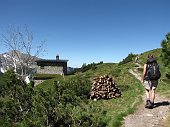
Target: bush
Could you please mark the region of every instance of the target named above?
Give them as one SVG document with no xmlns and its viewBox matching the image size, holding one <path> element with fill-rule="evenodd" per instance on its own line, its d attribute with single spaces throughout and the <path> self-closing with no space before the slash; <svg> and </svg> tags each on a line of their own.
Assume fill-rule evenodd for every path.
<svg viewBox="0 0 170 127">
<path fill-rule="evenodd" d="M 132 62 L 135 56 L 136 58 L 137 55 L 130 53 L 127 57 L 120 62 L 119 61 L 119 65 L 121 65 L 125 64 L 129 62 Z"/>
<path fill-rule="evenodd" d="M 83 78 L 78 76 L 64 81 L 54 81 L 54 89 L 49 89 L 46 91 L 39 89 L 37 90 L 37 94 L 34 99 L 33 102 L 33 108 L 30 113 L 34 117 L 30 117 L 29 120 L 32 121 L 31 124 L 28 121 L 25 122 L 30 124 L 29 126 L 53 126 L 51 127 L 58 126 L 64 127 L 71 126 L 79 126 L 84 127 L 93 125 L 95 126 L 102 127 L 106 126 L 107 122 L 106 123 L 107 119 L 105 118 L 106 112 L 99 108 L 95 108 L 97 107 L 92 105 L 94 104 L 89 104 L 88 95 L 88 94 L 90 90 L 91 82 L 85 78 Z M 97 112 L 94 111 L 97 110 Z"/>
<path fill-rule="evenodd" d="M 57 82 L 57 80 L 54 84 L 55 86 L 55 90 L 57 91 L 61 91 L 63 93 L 67 93 L 67 91 L 71 91 L 70 92 L 72 91 L 73 95 L 73 97 L 76 96 L 80 97 L 84 99 L 86 99 L 88 96 L 90 90 L 91 84 L 92 83 L 88 80 L 84 78 L 78 77 L 78 76 L 71 79 L 61 82 Z"/>
<path fill-rule="evenodd" d="M 26 84 L 22 81 L 18 79 L 14 72 L 11 70 L 9 70 L 1 77 L 2 81 L 6 81 L 1 84 L 0 83 L 1 88 L 0 101 L 0 117 L 2 120 L 0 124 L 2 126 L 18 126 L 18 124 L 22 121 L 24 116 L 31 110 L 32 106 L 32 99 L 34 95 L 34 91 L 33 86 L 32 84 Z"/>
<path fill-rule="evenodd" d="M 34 74 L 33 77 L 34 80 L 45 80 L 55 78 L 62 78 L 62 76 L 58 74 Z"/>
</svg>

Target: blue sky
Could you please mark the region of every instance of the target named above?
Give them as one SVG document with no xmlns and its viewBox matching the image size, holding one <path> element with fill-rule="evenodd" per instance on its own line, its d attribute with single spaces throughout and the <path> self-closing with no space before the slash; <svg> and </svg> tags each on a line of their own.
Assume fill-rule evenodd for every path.
<svg viewBox="0 0 170 127">
<path fill-rule="evenodd" d="M 138 54 L 149 50 L 161 47 L 160 42 L 164 39 L 166 34 L 170 31 L 170 0 L 0 0 L 0 34 L 4 33 L 9 25 L 12 25 L 22 27 L 26 24 L 33 33 L 35 43 L 46 39 L 45 48 L 47 52 L 42 58 L 49 59 L 54 59 L 57 53 L 59 54 L 61 59 L 68 59 L 68 66 L 75 67 L 81 67 L 83 63 L 88 64 L 94 62 L 96 63 L 101 61 L 105 62 L 119 62 L 130 53 Z M 2 53 L 6 50 L 2 44 L 0 47 L 0 53 Z"/>
</svg>

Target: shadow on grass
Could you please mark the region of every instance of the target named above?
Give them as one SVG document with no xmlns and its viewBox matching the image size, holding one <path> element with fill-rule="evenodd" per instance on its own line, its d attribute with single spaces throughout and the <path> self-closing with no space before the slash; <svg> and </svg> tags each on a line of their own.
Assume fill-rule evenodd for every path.
<svg viewBox="0 0 170 127">
<path fill-rule="evenodd" d="M 122 92 L 125 91 L 129 90 L 130 86 L 128 85 L 118 85 L 118 87 Z"/>
<path fill-rule="evenodd" d="M 170 84 L 170 79 L 165 78 L 161 80 L 167 84 Z"/>
<path fill-rule="evenodd" d="M 165 106 L 170 105 L 170 103 L 167 101 L 161 101 L 163 102 L 158 102 L 154 104 L 154 108 L 161 106 Z"/>
</svg>

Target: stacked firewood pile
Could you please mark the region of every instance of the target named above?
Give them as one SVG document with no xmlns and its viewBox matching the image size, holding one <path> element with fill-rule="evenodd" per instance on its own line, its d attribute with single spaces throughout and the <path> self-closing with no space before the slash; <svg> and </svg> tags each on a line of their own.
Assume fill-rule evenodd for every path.
<svg viewBox="0 0 170 127">
<path fill-rule="evenodd" d="M 90 93 L 90 98 L 95 100 L 102 99 L 107 99 L 119 97 L 121 96 L 121 93 L 119 88 L 116 88 L 115 83 L 115 82 L 112 77 L 111 77 L 107 75 L 105 76 L 101 76 L 93 79 L 92 84 L 91 90 Z"/>
</svg>

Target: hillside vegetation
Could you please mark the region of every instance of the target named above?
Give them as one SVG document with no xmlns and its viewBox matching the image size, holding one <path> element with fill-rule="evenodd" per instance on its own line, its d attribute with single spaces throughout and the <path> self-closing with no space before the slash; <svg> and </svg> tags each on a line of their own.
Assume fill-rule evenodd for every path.
<svg viewBox="0 0 170 127">
<path fill-rule="evenodd" d="M 1 76 L 0 77 L 0 81 L 1 85 L 0 90 L 0 125 L 3 127 L 28 127 L 32 126 L 41 127 L 70 127 L 85 127 L 89 126 L 100 127 L 116 127 L 120 126 L 124 116 L 134 112 L 137 105 L 141 103 L 142 101 L 141 97 L 144 93 L 144 89 L 140 82 L 134 76 L 129 73 L 129 69 L 133 68 L 135 66 L 134 61 L 136 55 L 130 54 L 118 64 L 113 63 L 109 63 L 91 64 L 86 67 L 84 66 L 83 68 L 71 75 L 56 77 L 45 81 L 41 84 L 34 88 L 32 83 L 29 85 L 25 85 L 17 79 L 14 73 L 10 71 Z M 105 100 L 103 99 L 96 101 L 89 99 L 89 94 L 91 86 L 91 82 L 93 78 L 104 75 L 108 75 L 114 77 L 115 82 L 117 87 L 121 89 L 122 96 L 118 98 Z M 170 90 L 169 80 L 166 76 L 169 70 L 164 65 L 161 59 L 161 49 L 156 49 L 140 54 L 139 62 L 142 66 L 145 62 L 148 54 L 154 54 L 156 57 L 159 63 L 162 75 L 159 83 L 158 90 L 159 93 L 168 97 L 170 97 Z M 142 73 L 142 69 L 138 71 Z"/>
<path fill-rule="evenodd" d="M 73 78 L 78 76 L 80 78 L 92 80 L 95 77 L 103 75 L 109 75 L 113 76 L 116 82 L 118 87 L 121 89 L 122 93 L 122 97 L 120 98 L 108 100 L 100 100 L 96 102 L 95 102 L 91 100 L 88 101 L 87 106 L 93 105 L 95 103 L 97 107 L 98 108 L 106 111 L 107 113 L 106 114 L 99 117 L 98 115 L 98 118 L 108 118 L 106 123 L 106 126 L 119 126 L 121 123 L 122 118 L 129 113 L 133 112 L 135 108 L 135 104 L 137 104 L 140 100 L 141 102 L 140 97 L 143 93 L 143 88 L 139 81 L 136 80 L 133 76 L 129 74 L 128 70 L 133 67 L 137 65 L 134 64 L 135 57 L 138 55 L 130 54 L 118 64 L 110 63 L 99 64 L 95 65 L 94 63 L 90 64 L 91 68 L 88 68 L 90 66 L 84 67 L 89 69 L 85 70 L 87 71 L 78 71 L 75 75 L 67 76 L 62 80 L 69 80 Z M 168 72 L 168 68 L 166 67 L 162 61 L 162 57 L 161 54 L 162 48 L 157 48 L 159 49 L 156 49 L 139 54 L 139 63 L 143 66 L 146 61 L 147 57 L 149 54 L 153 54 L 156 58 L 159 64 L 162 75 L 161 79 L 159 81 L 158 89 L 157 91 L 161 94 L 167 96 L 165 97 L 170 97 L 170 90 L 169 92 L 170 86 L 170 80 L 165 76 Z M 54 86 L 52 82 L 59 79 L 54 79 L 47 81 L 37 87 L 45 89 L 49 88 L 53 89 Z M 141 73 L 143 73 L 143 72 L 142 68 L 141 70 L 137 70 Z"/>
<path fill-rule="evenodd" d="M 37 89 L 43 89 L 48 91 L 48 89 L 54 89 L 55 87 L 55 83 L 53 82 L 67 82 L 64 86 L 70 82 L 74 82 L 69 85 L 67 85 L 67 89 L 69 90 L 73 90 L 72 87 L 77 84 L 77 80 L 85 81 L 89 81 L 86 88 L 82 87 L 78 89 L 83 92 L 85 88 L 88 92 L 90 91 L 91 81 L 93 78 L 104 75 L 109 75 L 113 77 L 116 82 L 117 87 L 121 89 L 122 95 L 120 98 L 104 100 L 100 100 L 96 101 L 90 100 L 87 95 L 87 99 L 81 99 L 81 103 L 75 107 L 73 108 L 76 108 L 77 112 L 76 112 L 79 117 L 83 112 L 88 115 L 91 120 L 92 124 L 96 124 L 96 126 L 108 126 L 113 127 L 113 126 L 117 127 L 117 126 L 121 125 L 121 121 L 123 117 L 130 113 L 134 112 L 135 108 L 136 105 L 141 102 L 141 96 L 143 93 L 143 88 L 139 81 L 134 78 L 130 73 L 129 75 L 128 69 L 134 67 L 133 62 L 129 62 L 124 65 L 122 63 L 122 65 L 111 63 L 106 63 L 95 65 L 95 70 L 93 65 L 91 69 L 89 69 L 84 72 L 79 71 L 73 75 L 67 76 L 66 75 L 64 79 L 55 79 L 48 80 L 37 86 Z M 84 100 L 86 104 L 81 107 L 84 102 Z M 85 110 L 81 111 L 83 107 L 83 110 L 85 105 Z M 80 116 L 80 121 L 82 119 Z M 103 121 L 103 124 L 100 123 Z M 103 111 L 103 113 L 101 112 L 99 111 Z M 73 115 L 75 115 L 74 112 Z M 83 121 L 86 122 L 88 121 Z"/>
</svg>

